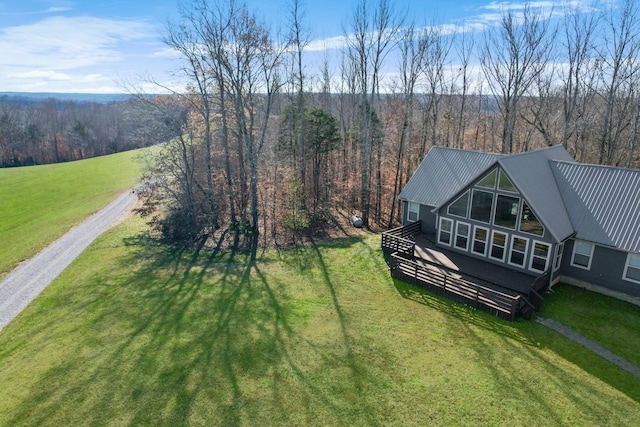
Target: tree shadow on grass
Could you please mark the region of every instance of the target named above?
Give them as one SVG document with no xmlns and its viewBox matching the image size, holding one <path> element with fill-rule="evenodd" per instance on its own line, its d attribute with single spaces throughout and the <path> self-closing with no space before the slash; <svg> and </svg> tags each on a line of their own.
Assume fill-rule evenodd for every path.
<svg viewBox="0 0 640 427">
<path fill-rule="evenodd" d="M 29 393 L 10 415 L 8 425 L 85 424 L 168 425 L 176 426 L 194 423 L 229 425 L 251 424 L 263 425 L 267 419 L 276 424 L 288 424 L 295 395 L 321 406 L 338 419 L 344 410 L 300 360 L 297 346 L 302 342 L 313 351 L 322 352 L 325 348 L 312 346 L 297 331 L 294 299 L 283 284 L 277 282 L 262 268 L 272 261 L 257 260 L 252 253 L 190 251 L 157 244 L 138 236 L 125 240 L 128 252 L 111 271 L 99 271 L 78 294 L 77 312 L 58 311 L 50 321 L 72 323 L 57 360 L 49 365 L 31 386 Z M 330 272 L 318 247 L 314 245 L 304 254 L 292 254 L 320 265 L 323 282 L 331 296 L 331 303 L 338 314 L 342 335 L 337 341 L 346 349 L 346 366 L 353 371 L 352 389 L 362 392 L 361 378 L 367 375 L 366 367 L 359 362 L 352 349 L 353 341 Z M 308 408 L 306 413 L 296 414 L 302 419 L 319 422 L 317 409 Z M 375 408 L 360 406 L 359 411 L 370 415 Z M 47 332 L 45 327 L 36 333 L 45 341 Z M 354 242 L 348 239 L 334 244 L 348 246 Z M 366 424 L 376 424 L 370 417 Z"/>
<path fill-rule="evenodd" d="M 546 380 L 554 383 L 557 388 L 563 390 L 563 394 L 581 407 L 600 407 L 602 411 L 607 412 L 610 398 L 590 385 L 580 384 L 580 380 L 547 356 L 543 350 L 547 349 L 586 372 L 635 400 L 640 402 L 640 381 L 592 352 L 539 324 L 521 319 L 515 322 L 508 322 L 476 309 L 451 300 L 445 297 L 394 279 L 394 284 L 399 294 L 405 298 L 427 306 L 445 314 L 450 323 L 451 328 L 465 331 L 465 333 L 476 337 L 478 344 L 474 347 L 479 359 L 486 361 L 486 368 L 492 372 L 497 384 L 519 384 L 514 389 L 526 401 L 535 400 L 537 405 L 544 408 L 549 417 L 559 424 L 563 424 L 564 416 L 544 394 L 536 379 L 520 378 L 522 366 L 543 362 Z M 477 333 L 477 328 L 491 331 L 503 347 L 512 346 L 519 356 L 526 359 L 517 361 L 501 359 L 499 350 Z"/>
</svg>

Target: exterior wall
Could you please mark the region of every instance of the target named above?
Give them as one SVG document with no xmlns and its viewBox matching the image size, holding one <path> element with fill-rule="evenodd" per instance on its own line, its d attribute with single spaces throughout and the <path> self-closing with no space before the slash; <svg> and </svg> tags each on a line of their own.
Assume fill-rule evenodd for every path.
<svg viewBox="0 0 640 427">
<path fill-rule="evenodd" d="M 523 211 L 523 204 L 527 202 L 519 192 L 502 190 L 497 188 L 477 187 L 476 183 L 484 179 L 482 178 L 463 189 L 438 210 L 438 215 L 436 223 L 437 232 L 436 239 L 438 245 L 451 250 L 498 265 L 534 276 L 540 276 L 543 272 L 531 268 L 532 257 L 535 243 L 542 243 L 548 245 L 549 250 L 546 265 L 547 270 L 552 268 L 556 247 L 555 241 L 546 226 L 542 235 L 538 235 L 520 230 L 520 224 Z M 514 229 L 497 225 L 495 215 L 497 194 L 512 198 L 516 197 L 520 200 Z M 473 188 L 494 194 L 494 199 L 491 211 L 489 223 L 471 219 L 471 192 Z M 507 236 L 504 247 L 504 261 L 490 256 L 492 247 L 492 237 L 495 231 Z M 467 207 L 467 213 L 465 217 L 449 214 L 449 206 L 469 190 L 469 201 Z M 474 235 L 476 228 L 487 230 L 487 237 L 485 255 L 474 253 L 473 249 Z M 524 254 L 520 251 L 523 266 L 511 261 L 514 237 L 526 241 L 526 248 Z M 466 249 L 456 247 L 456 236 L 458 223 L 469 225 L 469 235 Z M 447 245 L 441 242 L 440 233 L 441 217 L 452 221 L 451 244 Z"/>
<path fill-rule="evenodd" d="M 419 215 L 418 219 L 422 221 L 421 230 L 426 233 L 435 233 L 436 229 L 436 214 L 431 211 L 435 208 L 433 206 L 419 205 Z M 408 219 L 407 215 L 408 213 L 408 201 L 403 201 L 402 206 L 402 225 L 406 225 L 411 223 Z"/>
<path fill-rule="evenodd" d="M 556 246 L 550 238 L 546 229 L 543 236 L 538 236 L 520 232 L 516 230 L 507 229 L 468 219 L 457 218 L 450 215 L 440 215 L 446 218 L 453 220 L 453 238 L 455 238 L 455 232 L 458 221 L 471 225 L 471 233 L 467 251 L 456 248 L 453 244 L 450 246 L 444 245 L 438 242 L 438 246 L 476 258 L 498 265 L 534 276 L 539 276 L 543 272 L 531 271 L 529 268 L 534 241 L 545 243 L 550 245 L 550 250 L 549 259 L 547 264 L 548 268 L 552 268 Z M 523 268 L 509 263 L 509 256 L 511 252 L 512 236 L 528 239 L 528 244 L 525 264 Z M 506 243 L 505 252 L 506 253 L 504 262 L 490 258 L 488 254 L 490 250 L 491 238 L 492 229 L 508 235 Z M 476 254 L 470 249 L 473 242 L 473 233 L 475 225 L 489 230 L 488 247 L 486 256 Z"/>
<path fill-rule="evenodd" d="M 630 300 L 620 295 L 629 296 L 636 300 L 640 301 L 640 284 L 622 279 L 627 257 L 626 252 L 603 246 L 595 245 L 589 270 L 571 265 L 575 241 L 571 239 L 565 245 L 562 263 L 556 282 L 562 281 L 577 286 L 585 288 L 621 299 Z M 639 303 L 634 301 L 630 302 Z"/>
</svg>

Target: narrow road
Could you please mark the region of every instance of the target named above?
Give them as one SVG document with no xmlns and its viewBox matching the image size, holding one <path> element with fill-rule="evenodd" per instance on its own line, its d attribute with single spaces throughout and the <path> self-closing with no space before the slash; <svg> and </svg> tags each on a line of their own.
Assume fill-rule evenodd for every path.
<svg viewBox="0 0 640 427">
<path fill-rule="evenodd" d="M 10 273 L 0 284 L 0 331 L 8 324 L 100 235 L 120 220 L 132 209 L 137 197 L 133 191 L 128 191 L 120 196 L 107 206 L 71 230 L 32 258 L 24 262 Z"/>
</svg>

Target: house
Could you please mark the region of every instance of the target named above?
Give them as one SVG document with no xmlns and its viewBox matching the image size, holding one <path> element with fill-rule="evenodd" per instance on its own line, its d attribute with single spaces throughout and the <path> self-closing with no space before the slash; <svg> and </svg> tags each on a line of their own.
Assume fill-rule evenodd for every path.
<svg viewBox="0 0 640 427">
<path fill-rule="evenodd" d="M 439 147 L 432 147 L 399 196 L 403 204 L 403 226 L 420 220 L 422 231 L 432 236 L 437 246 L 533 276 L 549 273 L 551 285 L 561 282 L 586 288 L 640 305 L 640 170 L 577 163 L 562 146 L 558 145 L 529 152 L 507 155 Z"/>
</svg>

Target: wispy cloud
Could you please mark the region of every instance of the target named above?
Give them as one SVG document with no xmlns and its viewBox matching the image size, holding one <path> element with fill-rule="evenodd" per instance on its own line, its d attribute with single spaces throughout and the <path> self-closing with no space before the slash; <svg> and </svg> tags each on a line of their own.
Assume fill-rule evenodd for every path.
<svg viewBox="0 0 640 427">
<path fill-rule="evenodd" d="M 63 83 L 85 83 L 110 80 L 102 74 L 112 64 L 129 60 L 124 48 L 127 44 L 157 39 L 157 29 L 146 21 L 126 20 L 116 20 L 84 16 L 75 17 L 51 16 L 30 24 L 8 27 L 0 30 L 0 50 L 3 54 L 0 58 L 0 76 L 6 86 L 20 87 L 24 90 L 35 89 L 45 83 L 58 84 Z M 96 67 L 103 70 L 96 72 Z"/>
</svg>

